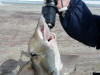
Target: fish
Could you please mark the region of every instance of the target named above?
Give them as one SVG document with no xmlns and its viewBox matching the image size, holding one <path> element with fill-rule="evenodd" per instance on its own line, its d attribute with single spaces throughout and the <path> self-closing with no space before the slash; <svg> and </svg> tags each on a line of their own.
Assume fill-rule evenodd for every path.
<svg viewBox="0 0 100 75">
<path fill-rule="evenodd" d="M 62 68 L 63 64 L 62 64 L 60 55 L 57 44 L 56 39 L 56 34 L 51 32 L 50 31 L 50 30 L 47 25 L 43 16 L 42 15 L 38 22 L 37 26 L 33 35 L 29 41 L 28 46 L 28 50 L 30 54 L 31 56 L 32 54 L 31 60 L 32 61 L 28 63 L 28 64 L 30 63 L 32 67 L 35 71 L 34 70 L 34 75 L 60 75 L 60 72 Z M 20 72 L 19 75 L 21 75 Z"/>
<path fill-rule="evenodd" d="M 55 33 L 51 32 L 47 25 L 43 16 L 42 15 L 38 22 L 37 26 L 34 33 L 30 39 L 28 43 L 28 51 L 31 56 L 31 60 L 26 63 L 18 72 L 17 75 L 64 75 L 68 74 L 72 72 L 75 71 L 75 66 L 76 62 L 79 57 L 78 55 L 73 55 L 63 54 L 66 53 L 67 52 L 63 52 L 63 53 L 62 55 L 59 50 L 58 47 L 56 39 L 57 39 L 57 38 Z M 72 71 L 71 69 L 71 72 L 69 70 L 70 65 L 74 67 Z"/>
</svg>

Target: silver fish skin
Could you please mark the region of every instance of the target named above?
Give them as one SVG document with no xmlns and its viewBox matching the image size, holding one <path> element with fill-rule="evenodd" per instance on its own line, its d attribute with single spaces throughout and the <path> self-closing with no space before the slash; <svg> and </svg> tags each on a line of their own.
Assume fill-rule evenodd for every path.
<svg viewBox="0 0 100 75">
<path fill-rule="evenodd" d="M 33 54 L 37 55 L 32 57 L 32 61 L 30 61 L 27 65 L 27 66 L 23 67 L 25 68 L 21 70 L 18 75 L 55 75 L 60 75 L 60 72 L 63 66 L 63 64 L 62 64 L 60 55 L 57 44 L 56 40 L 56 36 L 55 33 L 50 32 L 50 31 L 45 21 L 43 16 L 42 15 L 38 22 L 37 26 L 33 35 L 30 39 L 28 45 L 28 49 L 29 53 L 33 55 L 35 55 Z M 32 65 L 33 71 L 31 69 L 31 72 L 29 71 L 31 73 L 27 74 L 29 72 L 27 71 L 27 73 L 25 74 L 25 72 L 23 71 L 26 67 L 27 69 L 28 70 L 28 67 L 31 67 Z"/>
</svg>

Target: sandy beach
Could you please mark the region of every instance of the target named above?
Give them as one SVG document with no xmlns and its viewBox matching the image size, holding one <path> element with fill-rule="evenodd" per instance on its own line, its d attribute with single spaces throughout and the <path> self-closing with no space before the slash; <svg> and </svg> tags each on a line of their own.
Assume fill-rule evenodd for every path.
<svg viewBox="0 0 100 75">
<path fill-rule="evenodd" d="M 34 30 L 36 27 L 38 20 L 41 15 L 41 10 L 42 6 L 41 5 L 23 4 L 3 4 L 1 5 L 0 6 L 0 75 L 14 75 L 18 72 L 19 68 L 23 66 L 29 59 L 29 55 L 27 49 L 27 45 L 28 41 L 34 32 Z M 93 72 L 100 72 L 100 51 L 90 47 L 86 46 L 79 42 L 69 37 L 63 29 L 59 21 L 58 15 L 56 21 L 56 26 L 51 31 L 55 33 L 56 33 L 57 37 L 58 46 L 61 53 L 65 53 L 69 55 L 79 55 L 80 57 L 76 65 L 75 63 L 76 67 L 75 67 L 70 66 L 74 64 L 70 64 L 69 69 L 69 71 L 72 71 L 72 69 L 76 68 L 75 72 L 74 72 L 69 75 L 92 75 Z M 89 7 L 93 14 L 96 14 L 100 15 L 100 7 Z"/>
</svg>

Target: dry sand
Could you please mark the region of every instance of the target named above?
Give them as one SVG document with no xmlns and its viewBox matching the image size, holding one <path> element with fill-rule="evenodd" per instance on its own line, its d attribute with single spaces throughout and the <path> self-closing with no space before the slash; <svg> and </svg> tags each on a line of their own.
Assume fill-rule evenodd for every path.
<svg viewBox="0 0 100 75">
<path fill-rule="evenodd" d="M 29 56 L 27 52 L 27 43 L 29 39 L 32 35 L 34 32 L 34 28 L 36 27 L 37 23 L 38 20 L 41 14 L 40 15 L 41 10 L 41 6 L 39 5 L 34 5 L 16 4 L 6 4 L 4 5 L 0 5 L 0 75 L 14 75 L 18 72 L 19 68 L 23 65 L 29 60 Z M 71 75 L 92 75 L 92 72 L 96 72 L 100 71 L 100 51 L 98 51 L 94 48 L 91 48 L 80 43 L 69 37 L 65 32 L 61 26 L 59 21 L 59 17 L 58 19 L 57 17 L 56 26 L 52 31 L 56 33 L 57 37 L 57 38 L 59 49 L 62 52 L 60 53 L 65 53 L 69 55 L 79 55 L 80 57 L 77 64 L 74 65 L 76 65 L 76 69 L 75 72 L 71 73 Z M 95 14 L 100 14 L 100 8 L 98 7 L 90 7 L 91 11 Z M 70 65 L 69 70 L 74 69 Z"/>
</svg>

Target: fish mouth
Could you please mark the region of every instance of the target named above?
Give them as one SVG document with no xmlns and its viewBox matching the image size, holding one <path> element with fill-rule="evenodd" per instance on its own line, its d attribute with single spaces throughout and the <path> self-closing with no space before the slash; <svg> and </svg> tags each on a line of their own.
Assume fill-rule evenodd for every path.
<svg viewBox="0 0 100 75">
<path fill-rule="evenodd" d="M 45 21 L 44 17 L 42 15 L 39 21 L 38 26 L 38 27 L 42 35 L 42 39 L 49 42 L 52 40 L 56 39 L 56 35 L 54 33 L 50 32 L 50 30 L 46 22 Z"/>
<path fill-rule="evenodd" d="M 47 38 L 48 42 L 49 42 L 54 39 L 56 38 L 55 34 L 51 32 L 50 31 L 50 35 L 48 39 Z"/>
<path fill-rule="evenodd" d="M 49 31 L 51 30 L 48 28 L 45 29 L 43 26 L 41 29 L 41 32 L 44 40 L 45 40 L 49 42 L 52 40 L 56 39 L 56 37 L 55 33 Z"/>
</svg>

